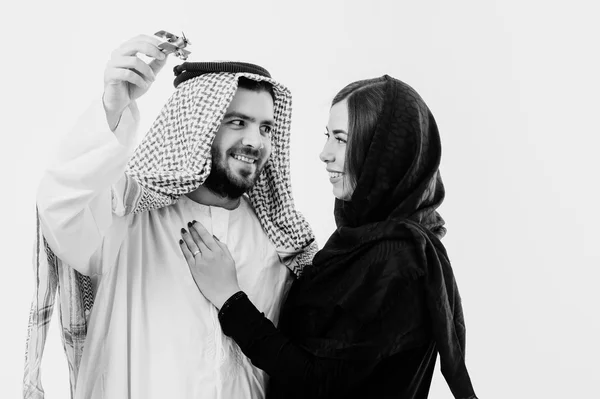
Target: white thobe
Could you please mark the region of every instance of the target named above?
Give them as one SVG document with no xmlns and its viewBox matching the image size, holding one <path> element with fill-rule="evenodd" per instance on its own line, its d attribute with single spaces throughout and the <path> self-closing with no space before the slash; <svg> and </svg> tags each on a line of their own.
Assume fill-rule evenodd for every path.
<svg viewBox="0 0 600 399">
<path fill-rule="evenodd" d="M 136 134 L 139 117 L 135 103 L 126 109 L 116 130 L 111 133 L 100 101 L 86 112 L 61 147 L 56 164 L 45 173 L 39 188 L 37 202 L 44 235 L 57 256 L 83 274 L 91 276 L 96 294 L 77 381 L 75 399 L 261 398 L 265 395 L 266 374 L 252 365 L 233 341 L 222 333 L 215 307 L 205 299 L 195 284 L 179 246 L 180 229 L 196 219 L 229 248 L 235 261 L 239 284 L 258 308 L 272 321 L 277 322 L 281 302 L 291 283 L 291 273 L 280 261 L 275 248 L 264 232 L 250 203 L 244 197 L 237 209 L 230 211 L 217 207 L 201 205 L 184 196 L 174 205 L 133 215 L 123 215 L 124 171 L 138 141 Z"/>
</svg>

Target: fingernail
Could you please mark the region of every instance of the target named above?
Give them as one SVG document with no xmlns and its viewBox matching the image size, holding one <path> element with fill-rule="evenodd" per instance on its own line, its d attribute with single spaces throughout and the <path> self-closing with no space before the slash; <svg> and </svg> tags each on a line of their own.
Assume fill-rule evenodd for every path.
<svg viewBox="0 0 600 399">
<path fill-rule="evenodd" d="M 196 224 L 198 222 L 195 220 L 193 220 L 192 224 Z"/>
<path fill-rule="evenodd" d="M 184 243 L 185 242 L 181 239 L 180 238 L 179 243 L 180 245 Z"/>
<path fill-rule="evenodd" d="M 190 227 L 192 226 L 192 222 L 188 222 L 187 224 L 189 228 Z"/>
<path fill-rule="evenodd" d="M 186 231 L 183 227 L 181 230 L 182 235 L 183 234 L 187 233 L 186 232 Z"/>
</svg>

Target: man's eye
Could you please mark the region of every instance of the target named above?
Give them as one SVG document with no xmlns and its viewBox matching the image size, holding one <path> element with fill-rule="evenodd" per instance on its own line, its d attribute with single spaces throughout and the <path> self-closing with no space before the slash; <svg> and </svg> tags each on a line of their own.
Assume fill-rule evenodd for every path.
<svg viewBox="0 0 600 399">
<path fill-rule="evenodd" d="M 232 124 L 236 126 L 240 126 L 241 127 L 245 125 L 245 122 L 242 120 L 233 120 L 228 123 Z"/>
<path fill-rule="evenodd" d="M 272 133 L 273 129 L 273 127 L 271 126 L 262 126 L 261 129 L 262 133 L 268 135 L 270 135 Z"/>
</svg>

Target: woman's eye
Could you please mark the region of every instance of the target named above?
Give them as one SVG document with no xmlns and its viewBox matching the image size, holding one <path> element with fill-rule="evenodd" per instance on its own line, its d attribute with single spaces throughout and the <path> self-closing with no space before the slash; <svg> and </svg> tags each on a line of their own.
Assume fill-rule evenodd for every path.
<svg viewBox="0 0 600 399">
<path fill-rule="evenodd" d="M 347 142 L 347 140 L 343 138 L 338 136 L 334 136 L 334 138 L 338 144 L 346 144 Z M 331 134 L 329 131 L 325 131 L 324 134 L 327 140 L 328 140 L 331 138 Z"/>
</svg>

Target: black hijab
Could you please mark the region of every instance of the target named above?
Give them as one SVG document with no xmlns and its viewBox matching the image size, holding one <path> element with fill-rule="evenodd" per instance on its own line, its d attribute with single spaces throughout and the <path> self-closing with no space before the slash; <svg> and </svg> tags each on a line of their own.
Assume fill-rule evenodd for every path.
<svg viewBox="0 0 600 399">
<path fill-rule="evenodd" d="M 353 359 L 380 359 L 434 342 L 440 354 L 442 372 L 456 397 L 466 397 L 473 392 L 465 363 L 465 328 L 460 298 L 449 260 L 440 239 L 445 233 L 444 222 L 436 210 L 443 201 L 444 189 L 438 168 L 441 156 L 441 143 L 434 117 L 418 93 L 405 83 L 386 75 L 376 80 L 383 82 L 385 100 L 364 159 L 356 180 L 356 187 L 349 201 L 335 200 L 335 217 L 338 228 L 314 258 L 313 265 L 294 285 L 282 313 L 280 324 L 297 343 L 316 356 Z M 405 297 L 401 307 L 399 299 L 416 281 L 421 289 L 413 297 L 407 310 Z"/>
</svg>

